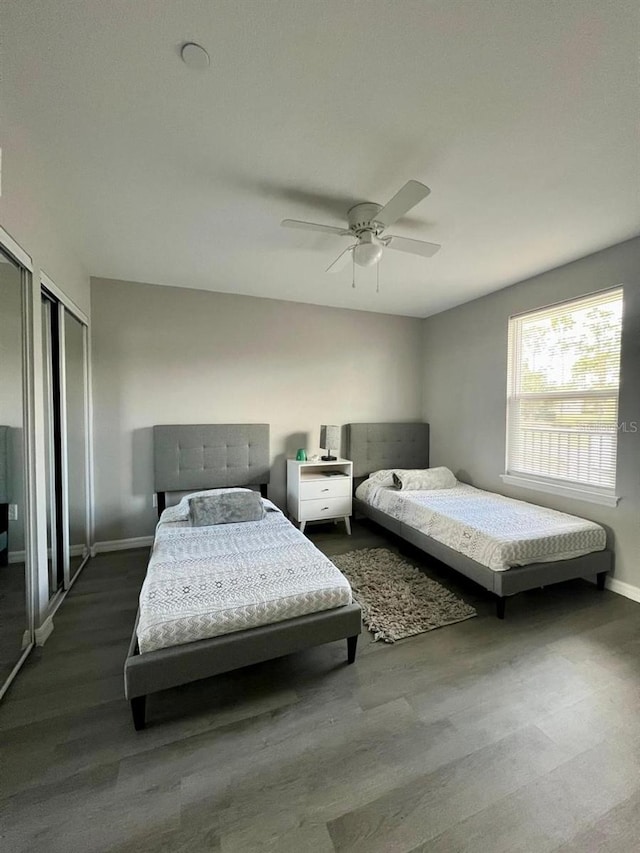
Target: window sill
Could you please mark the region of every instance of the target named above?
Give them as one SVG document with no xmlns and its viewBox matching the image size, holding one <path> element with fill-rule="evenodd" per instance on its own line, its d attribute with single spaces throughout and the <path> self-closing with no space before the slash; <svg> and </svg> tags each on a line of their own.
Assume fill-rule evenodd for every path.
<svg viewBox="0 0 640 853">
<path fill-rule="evenodd" d="M 567 484 L 551 482 L 521 475 L 509 474 L 503 474 L 499 477 L 507 484 L 540 492 L 557 495 L 591 503 L 612 507 L 616 507 L 620 498 L 611 494 L 607 494 Z"/>
</svg>

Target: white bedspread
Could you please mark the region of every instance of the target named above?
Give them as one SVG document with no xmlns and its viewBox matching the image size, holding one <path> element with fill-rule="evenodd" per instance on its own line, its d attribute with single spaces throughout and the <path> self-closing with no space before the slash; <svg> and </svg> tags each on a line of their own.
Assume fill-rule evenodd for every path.
<svg viewBox="0 0 640 853">
<path fill-rule="evenodd" d="M 606 532 L 600 525 L 574 516 L 481 490 L 461 483 L 450 489 L 426 491 L 398 491 L 367 479 L 355 490 L 357 498 L 458 552 L 495 571 L 503 571 L 515 566 L 564 560 L 604 549 L 606 545 Z"/>
<path fill-rule="evenodd" d="M 173 521 L 181 516 L 174 507 L 165 511 L 158 526 L 147 574 L 140 595 L 140 615 L 137 632 L 140 653 L 222 635 L 352 603 L 352 595 L 348 581 L 332 563 L 269 502 L 265 502 L 271 509 L 261 521 L 218 525 L 207 527 L 191 527 L 187 521 Z"/>
</svg>

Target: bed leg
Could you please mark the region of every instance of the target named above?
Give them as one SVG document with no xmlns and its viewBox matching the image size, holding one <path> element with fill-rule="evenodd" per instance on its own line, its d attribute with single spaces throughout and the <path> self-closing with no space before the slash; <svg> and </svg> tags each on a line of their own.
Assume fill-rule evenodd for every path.
<svg viewBox="0 0 640 853">
<path fill-rule="evenodd" d="M 597 575 L 597 589 L 602 592 L 605 588 L 605 584 L 607 572 L 598 572 Z"/>
<path fill-rule="evenodd" d="M 356 652 L 358 639 L 358 635 L 347 638 L 347 643 L 348 657 L 347 656 L 348 665 L 354 663 L 356 658 Z"/>
<path fill-rule="evenodd" d="M 496 596 L 496 614 L 497 618 L 504 620 L 505 616 L 506 598 L 502 596 Z"/>
<path fill-rule="evenodd" d="M 135 730 L 139 731 L 144 729 L 146 724 L 145 720 L 146 704 L 146 696 L 134 697 L 130 702 Z"/>
</svg>

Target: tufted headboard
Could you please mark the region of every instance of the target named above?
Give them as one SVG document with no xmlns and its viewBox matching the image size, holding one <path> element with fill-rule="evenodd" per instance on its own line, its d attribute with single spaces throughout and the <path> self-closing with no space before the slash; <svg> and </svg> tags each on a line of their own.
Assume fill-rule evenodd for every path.
<svg viewBox="0 0 640 853">
<path fill-rule="evenodd" d="M 258 486 L 265 497 L 270 475 L 269 424 L 206 424 L 202 425 L 157 425 L 153 427 L 154 461 L 154 486 L 158 496 L 158 509 L 160 513 L 166 506 L 166 492 L 185 492 L 211 488 L 239 486 Z"/>
<path fill-rule="evenodd" d="M 377 470 L 393 468 L 427 468 L 429 464 L 429 423 L 357 423 L 347 425 L 347 458 L 353 461 L 353 478 L 362 478 Z"/>
</svg>

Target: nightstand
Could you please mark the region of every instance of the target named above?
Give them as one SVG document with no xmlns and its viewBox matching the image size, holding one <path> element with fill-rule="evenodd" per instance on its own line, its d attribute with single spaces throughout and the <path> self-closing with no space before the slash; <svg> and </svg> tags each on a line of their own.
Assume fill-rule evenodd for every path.
<svg viewBox="0 0 640 853">
<path fill-rule="evenodd" d="M 300 530 L 304 531 L 307 522 L 325 520 L 344 519 L 347 533 L 351 534 L 350 518 L 352 511 L 352 462 L 348 460 L 338 459 L 334 461 L 309 461 L 287 460 L 287 508 L 290 515 L 300 526 Z"/>
</svg>

